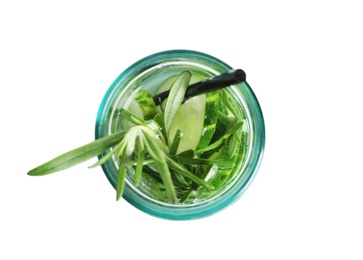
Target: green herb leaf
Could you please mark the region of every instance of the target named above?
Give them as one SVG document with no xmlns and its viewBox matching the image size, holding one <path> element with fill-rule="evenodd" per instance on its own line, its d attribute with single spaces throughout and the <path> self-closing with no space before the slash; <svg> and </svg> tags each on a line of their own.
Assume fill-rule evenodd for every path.
<svg viewBox="0 0 363 260">
<path fill-rule="evenodd" d="M 125 132 L 118 132 L 99 139 L 63 154 L 35 168 L 29 171 L 27 175 L 36 176 L 40 176 L 49 174 L 66 169 L 86 161 L 92 158 L 97 156 L 105 151 L 110 148 L 114 146 L 122 140 L 125 135 Z"/>
<path fill-rule="evenodd" d="M 116 201 L 118 201 L 121 197 L 122 196 L 125 184 L 125 179 L 127 171 L 126 167 L 127 157 L 126 152 L 124 152 L 121 156 L 121 162 L 120 162 L 118 174 L 116 186 Z"/>
<path fill-rule="evenodd" d="M 182 134 L 180 129 L 178 129 L 173 140 L 173 143 L 171 144 L 170 151 L 170 155 L 175 155 L 177 152 L 179 145 L 179 144 L 181 140 Z"/>
<path fill-rule="evenodd" d="M 240 131 L 238 131 L 230 136 L 228 140 L 226 145 L 227 147 L 226 154 L 228 158 L 232 158 L 237 151 L 239 146 L 241 142 L 240 137 L 242 132 L 240 128 Z"/>
<path fill-rule="evenodd" d="M 192 74 L 188 71 L 183 71 L 177 78 L 171 87 L 170 90 L 168 98 L 166 102 L 165 110 L 163 114 L 164 118 L 165 128 L 167 134 L 168 134 L 171 124 L 177 111 L 179 107 L 182 103 L 184 99 L 185 93 L 190 81 L 191 75 Z"/>
<path fill-rule="evenodd" d="M 167 136 L 165 130 L 165 125 L 163 119 L 160 114 L 156 114 L 153 120 L 153 121 L 159 128 L 159 130 L 162 136 L 166 137 Z M 166 145 L 168 145 L 168 141 L 167 138 L 163 138 L 165 139 L 162 141 L 164 141 Z"/>
<path fill-rule="evenodd" d="M 216 165 L 210 165 L 206 166 L 198 167 L 197 170 L 196 174 L 205 181 L 207 181 L 212 177 L 214 176 L 218 168 Z M 196 184 L 194 184 L 191 188 L 191 189 L 185 192 L 184 193 L 180 200 L 181 203 L 183 203 L 187 200 L 189 199 L 193 200 L 193 196 L 194 197 L 201 193 L 205 188 L 204 186 L 200 186 Z"/>
<path fill-rule="evenodd" d="M 166 156 L 165 158 L 166 158 L 168 164 L 172 169 L 189 178 L 194 182 L 207 188 L 211 190 L 214 188 L 210 183 L 206 182 L 202 179 L 192 173 L 185 168 L 181 165 L 169 157 Z"/>
<path fill-rule="evenodd" d="M 145 158 L 145 156 L 144 145 L 142 141 L 142 137 L 138 136 L 136 140 L 137 150 L 137 163 L 135 173 L 134 182 L 136 187 L 139 185 L 141 176 L 142 175 L 143 165 Z"/>
<path fill-rule="evenodd" d="M 179 183 L 180 184 L 185 187 L 189 187 L 191 185 L 192 181 L 190 179 L 186 180 L 186 179 L 183 175 L 178 172 L 173 172 L 173 175 L 175 178 Z"/>
<path fill-rule="evenodd" d="M 218 121 L 219 119 L 221 123 L 227 126 L 230 126 L 234 124 L 235 122 L 236 124 L 237 118 L 233 117 L 230 117 L 220 111 L 217 112 L 218 117 Z"/>
<path fill-rule="evenodd" d="M 126 144 L 125 142 L 121 141 L 115 148 L 110 151 L 104 156 L 100 159 L 94 164 L 88 167 L 89 168 L 94 168 L 103 164 L 112 157 L 113 154 L 117 153 L 121 150 L 125 148 Z"/>
<path fill-rule="evenodd" d="M 241 161 L 244 161 L 247 155 L 248 147 L 248 142 L 249 134 L 246 132 L 242 132 L 241 140 L 241 144 L 242 144 L 240 149 L 241 157 Z"/>
<path fill-rule="evenodd" d="M 213 160 L 202 158 L 193 158 L 181 156 L 174 156 L 175 160 L 181 164 L 194 165 L 216 165 L 220 168 L 231 168 L 235 167 L 235 163 L 232 163 L 228 161 L 222 160 Z"/>
<path fill-rule="evenodd" d="M 124 118 L 137 125 L 146 125 L 146 121 L 136 116 L 136 115 L 129 111 L 123 108 L 121 108 L 120 111 L 121 114 Z"/>
<path fill-rule="evenodd" d="M 243 122 L 237 122 L 219 139 L 205 148 L 199 151 L 197 151 L 198 154 L 215 149 L 219 147 L 224 144 L 227 139 L 233 134 L 237 131 L 241 129 L 243 125 Z"/>
<path fill-rule="evenodd" d="M 171 201 L 172 203 L 176 203 L 177 199 L 174 185 L 172 181 L 171 174 L 167 163 L 165 159 L 166 157 L 160 146 L 156 142 L 154 137 L 150 136 L 147 132 L 144 132 L 145 141 L 145 145 L 147 148 L 148 152 L 155 161 L 155 163 L 159 171 L 162 180 L 165 186 L 168 197 Z"/>
<path fill-rule="evenodd" d="M 234 106 L 235 102 L 227 93 L 225 89 L 222 89 L 221 92 L 221 100 L 223 103 L 227 108 L 234 116 L 238 118 L 238 115 L 237 110 L 239 109 Z"/>
</svg>

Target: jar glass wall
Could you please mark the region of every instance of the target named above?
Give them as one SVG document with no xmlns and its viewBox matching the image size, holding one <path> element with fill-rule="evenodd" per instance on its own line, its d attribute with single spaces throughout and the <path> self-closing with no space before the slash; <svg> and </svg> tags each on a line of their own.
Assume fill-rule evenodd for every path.
<svg viewBox="0 0 363 260">
<path fill-rule="evenodd" d="M 246 81 L 226 88 L 228 94 L 239 108 L 241 120 L 244 120 L 244 128 L 247 134 L 243 150 L 238 158 L 236 165 L 227 181 L 215 191 L 196 199 L 192 203 L 172 204 L 153 195 L 153 191 L 147 186 L 147 180 L 141 181 L 141 185 L 135 187 L 132 180 L 133 173 L 129 172 L 126 182 L 123 198 L 137 208 L 151 215 L 168 219 L 182 220 L 200 218 L 216 213 L 236 201 L 244 193 L 256 174 L 262 158 L 265 140 L 265 132 L 263 116 L 258 102 L 252 90 Z M 231 67 L 222 61 L 207 54 L 188 50 L 171 50 L 151 55 L 135 63 L 128 68 L 115 80 L 106 93 L 101 103 L 97 117 L 95 134 L 97 139 L 123 129 L 124 121 L 119 112 L 120 108 L 128 108 L 133 97 L 140 89 L 147 89 L 153 95 L 160 84 L 170 77 L 179 74 L 183 71 L 188 70 L 199 79 L 206 79 L 230 71 Z M 118 167 L 117 162 L 110 160 L 101 166 L 112 186 L 116 187 Z"/>
</svg>

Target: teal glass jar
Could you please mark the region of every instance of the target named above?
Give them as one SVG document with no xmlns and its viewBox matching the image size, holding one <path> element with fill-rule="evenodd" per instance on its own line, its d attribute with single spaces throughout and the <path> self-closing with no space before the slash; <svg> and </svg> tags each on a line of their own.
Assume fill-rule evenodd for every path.
<svg viewBox="0 0 363 260">
<path fill-rule="evenodd" d="M 132 177 L 133 172 L 128 172 L 123 197 L 127 201 L 134 206 L 144 212 L 157 217 L 175 220 L 182 220 L 202 218 L 215 213 L 234 203 L 244 193 L 256 174 L 262 159 L 265 141 L 265 130 L 263 116 L 257 99 L 247 82 L 243 82 L 226 88 L 227 93 L 238 109 L 244 122 L 243 126 L 246 137 L 243 143 L 235 166 L 222 185 L 208 195 L 201 196 L 188 203 L 171 204 L 164 200 L 160 200 L 153 195 L 153 190 L 148 185 L 146 180 L 137 187 L 135 187 Z M 118 112 L 120 108 L 128 108 L 132 96 L 141 89 L 146 89 L 155 95 L 156 88 L 168 78 L 187 70 L 201 79 L 209 78 L 230 71 L 232 68 L 221 60 L 204 53 L 188 50 L 171 50 L 153 54 L 140 60 L 133 64 L 120 74 L 108 89 L 101 103 L 97 117 L 95 133 L 96 139 L 106 136 L 117 131 L 123 130 L 123 119 Z M 118 163 L 110 160 L 101 166 L 112 187 L 116 187 Z"/>
</svg>

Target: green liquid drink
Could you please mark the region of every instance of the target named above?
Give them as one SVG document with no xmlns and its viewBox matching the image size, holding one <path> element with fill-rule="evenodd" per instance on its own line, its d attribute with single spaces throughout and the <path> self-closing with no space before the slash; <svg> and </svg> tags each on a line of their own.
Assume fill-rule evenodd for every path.
<svg viewBox="0 0 363 260">
<path fill-rule="evenodd" d="M 137 165 L 128 165 L 127 167 L 123 197 L 136 207 L 150 214 L 160 217 L 172 219 L 186 219 L 202 217 L 214 213 L 235 201 L 243 193 L 255 174 L 262 156 L 264 141 L 264 128 L 262 115 L 257 101 L 247 83 L 240 84 L 191 98 L 179 106 L 172 120 L 165 125 L 165 112 L 167 100 L 150 113 L 142 110 L 150 111 L 150 104 L 141 98 L 137 101 L 139 93 L 146 90 L 152 96 L 169 89 L 183 72 L 191 72 L 189 84 L 221 74 L 231 70 L 229 66 L 211 56 L 197 52 L 180 50 L 157 53 L 134 64 L 116 79 L 104 98 L 99 111 L 96 127 L 96 138 L 138 127 L 128 119 L 122 111 L 127 110 L 137 117 L 156 126 L 161 149 L 170 174 L 170 183 L 176 194 L 171 194 L 158 166 L 154 161 L 150 151 L 145 151 L 141 177 L 137 173 Z M 102 167 L 111 184 L 117 189 L 120 160 L 106 162 Z M 194 175 L 196 180 L 189 176 Z"/>
</svg>

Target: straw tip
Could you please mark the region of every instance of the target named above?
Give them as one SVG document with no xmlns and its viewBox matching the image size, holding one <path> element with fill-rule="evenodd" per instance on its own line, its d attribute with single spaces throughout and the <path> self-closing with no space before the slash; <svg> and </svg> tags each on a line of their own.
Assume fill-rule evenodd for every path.
<svg viewBox="0 0 363 260">
<path fill-rule="evenodd" d="M 238 82 L 242 82 L 246 81 L 246 74 L 242 69 L 238 69 L 234 71 L 234 74 L 235 78 Z"/>
</svg>

